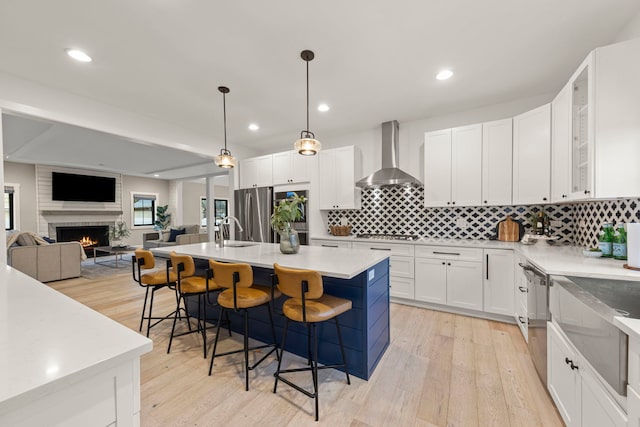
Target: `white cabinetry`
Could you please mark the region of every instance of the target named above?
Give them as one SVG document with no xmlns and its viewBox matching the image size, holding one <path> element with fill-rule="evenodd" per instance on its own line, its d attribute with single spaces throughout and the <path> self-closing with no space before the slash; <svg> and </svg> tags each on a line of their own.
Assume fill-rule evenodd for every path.
<svg viewBox="0 0 640 427">
<path fill-rule="evenodd" d="M 509 250 L 489 249 L 484 249 L 485 262 L 484 285 L 484 311 L 486 312 L 510 316 L 514 314 L 514 260 L 513 251 Z"/>
<path fill-rule="evenodd" d="M 507 206 L 512 204 L 512 173 L 513 119 L 507 119 L 483 123 L 482 126 L 482 205 L 490 206 L 494 205 L 499 206 Z"/>
<path fill-rule="evenodd" d="M 239 166 L 239 172 L 240 188 L 246 188 L 272 186 L 273 184 L 273 177 L 272 154 L 263 156 L 241 160 Z"/>
<path fill-rule="evenodd" d="M 416 246 L 415 253 L 416 257 L 415 266 L 415 300 L 430 302 L 481 311 L 483 307 L 482 270 L 482 250 L 456 247 Z"/>
<path fill-rule="evenodd" d="M 360 209 L 360 189 L 355 186 L 355 181 L 361 177 L 361 158 L 355 146 L 347 146 L 339 148 L 320 151 L 319 158 L 319 201 L 320 209 Z"/>
<path fill-rule="evenodd" d="M 317 161 L 317 156 L 303 156 L 292 150 L 273 154 L 273 185 L 307 182 L 311 181 L 311 173 Z"/>
<path fill-rule="evenodd" d="M 482 124 L 474 125 L 426 133 L 425 138 L 425 206 L 444 206 L 448 205 L 467 206 L 477 206 L 481 204 L 482 160 Z"/>
<path fill-rule="evenodd" d="M 514 316 L 517 323 L 526 342 L 528 342 L 528 284 L 527 277 L 522 267 L 522 266 L 526 265 L 526 258 L 518 254 L 515 254 L 514 268 Z"/>
<path fill-rule="evenodd" d="M 551 133 L 551 104 L 546 104 L 535 109 L 515 117 L 513 121 L 514 130 L 513 161 L 513 205 L 528 204 L 538 204 L 548 202 L 550 197 Z"/>
<path fill-rule="evenodd" d="M 390 264 L 389 268 L 390 296 L 405 299 L 414 299 L 414 246 L 406 244 L 397 244 L 373 242 L 353 242 L 352 247 L 355 249 L 362 249 L 375 250 L 389 252 L 390 258 Z"/>
<path fill-rule="evenodd" d="M 548 321 L 548 351 L 547 355 L 548 365 L 548 387 L 550 394 L 567 426 L 611 426 L 620 427 L 627 426 L 627 418 L 625 413 L 601 384 L 580 354 L 564 336 L 554 323 Z"/>
<path fill-rule="evenodd" d="M 552 120 L 551 187 L 551 202 L 561 202 L 566 201 L 570 198 L 571 192 L 571 159 L 570 155 L 571 147 L 571 100 L 572 88 L 571 84 L 567 84 L 554 99 L 551 104 Z"/>
<path fill-rule="evenodd" d="M 309 241 L 312 246 L 318 246 L 332 248 L 351 248 L 352 246 L 351 242 L 346 240 L 316 239 L 314 238 Z"/>
</svg>

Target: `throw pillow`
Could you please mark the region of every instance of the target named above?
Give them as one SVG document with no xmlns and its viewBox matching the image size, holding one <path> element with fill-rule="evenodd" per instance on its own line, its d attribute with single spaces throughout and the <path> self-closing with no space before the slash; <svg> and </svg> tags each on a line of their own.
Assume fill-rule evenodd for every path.
<svg viewBox="0 0 640 427">
<path fill-rule="evenodd" d="M 183 228 L 185 229 L 185 233 L 188 234 L 197 234 L 199 230 L 199 226 L 197 225 L 185 225 Z"/>
<path fill-rule="evenodd" d="M 159 239 L 165 242 L 168 242 L 170 237 L 170 232 L 169 230 L 165 230 L 160 232 L 161 234 L 161 239 Z"/>
<path fill-rule="evenodd" d="M 172 229 L 170 230 L 170 234 L 168 242 L 175 242 L 176 240 L 176 236 L 181 235 L 186 233 L 184 228 L 180 228 L 182 229 Z"/>
<path fill-rule="evenodd" d="M 54 243 L 56 243 L 56 240 L 54 239 L 52 239 L 46 236 L 42 236 L 42 240 L 43 239 L 47 242 L 51 244 Z"/>
<path fill-rule="evenodd" d="M 32 235 L 26 233 L 22 233 L 17 239 L 17 243 L 22 246 L 33 246 L 37 245 L 37 243 L 35 239 Z"/>
</svg>

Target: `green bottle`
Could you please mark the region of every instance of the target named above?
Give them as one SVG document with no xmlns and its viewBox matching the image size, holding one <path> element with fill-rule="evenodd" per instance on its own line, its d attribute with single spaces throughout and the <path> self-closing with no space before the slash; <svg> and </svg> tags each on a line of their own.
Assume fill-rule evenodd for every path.
<svg viewBox="0 0 640 427">
<path fill-rule="evenodd" d="M 606 257 L 611 258 L 613 255 L 612 246 L 613 240 L 612 223 L 605 223 L 601 232 L 600 233 L 598 246 L 602 253 L 602 257 Z"/>
<path fill-rule="evenodd" d="M 613 254 L 613 258 L 619 260 L 627 260 L 627 240 L 625 228 L 623 223 L 617 224 L 617 229 L 614 234 L 613 239 L 612 248 Z"/>
</svg>

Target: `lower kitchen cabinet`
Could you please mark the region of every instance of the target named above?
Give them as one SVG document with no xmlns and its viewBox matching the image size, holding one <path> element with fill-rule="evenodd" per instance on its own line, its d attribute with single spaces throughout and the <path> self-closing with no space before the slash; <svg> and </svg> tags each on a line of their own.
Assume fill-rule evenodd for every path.
<svg viewBox="0 0 640 427">
<path fill-rule="evenodd" d="M 513 250 L 486 249 L 484 251 L 485 262 L 484 283 L 484 311 L 486 312 L 510 316 L 514 313 L 514 257 Z"/>
<path fill-rule="evenodd" d="M 514 274 L 514 316 L 517 323 L 526 342 L 528 342 L 528 285 L 527 278 L 522 267 L 526 263 L 526 259 L 519 254 L 515 254 L 514 264 L 513 268 Z"/>
<path fill-rule="evenodd" d="M 482 265 L 480 261 L 482 256 L 482 250 L 465 248 L 447 247 L 416 246 L 415 273 L 415 300 L 449 305 L 455 307 L 483 311 L 483 298 Z"/>
<path fill-rule="evenodd" d="M 352 247 L 355 248 L 382 251 L 388 252 L 390 256 L 389 273 L 390 290 L 389 291 L 390 297 L 401 298 L 409 300 L 414 300 L 414 246 L 409 244 L 402 244 L 375 242 L 353 242 Z"/>
<path fill-rule="evenodd" d="M 310 245 L 314 246 L 318 246 L 332 248 L 351 248 L 351 242 L 344 240 L 330 240 L 316 239 L 312 238 L 310 241 Z"/>
<path fill-rule="evenodd" d="M 617 403 L 600 383 L 578 351 L 568 342 L 554 324 L 549 321 L 548 326 L 548 390 L 558 409 L 564 421 L 568 427 L 581 426 L 586 427 L 613 426 L 618 427 L 627 426 L 627 416 Z"/>
</svg>

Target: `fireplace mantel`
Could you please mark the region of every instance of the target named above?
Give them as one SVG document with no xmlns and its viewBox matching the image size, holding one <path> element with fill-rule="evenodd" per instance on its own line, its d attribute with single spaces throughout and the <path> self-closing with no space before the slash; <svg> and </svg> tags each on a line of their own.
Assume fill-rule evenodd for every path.
<svg viewBox="0 0 640 427">
<path fill-rule="evenodd" d="M 45 210 L 41 211 L 41 215 L 122 215 L 124 211 L 120 210 L 81 210 L 65 209 L 60 210 Z"/>
</svg>

